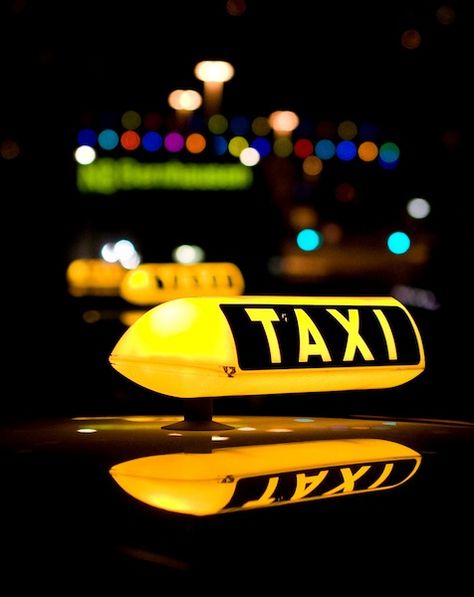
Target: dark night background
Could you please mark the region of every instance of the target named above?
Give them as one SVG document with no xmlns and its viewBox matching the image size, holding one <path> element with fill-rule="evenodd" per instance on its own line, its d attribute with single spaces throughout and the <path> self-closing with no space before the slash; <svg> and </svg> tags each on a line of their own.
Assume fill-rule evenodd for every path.
<svg viewBox="0 0 474 597">
<path fill-rule="evenodd" d="M 121 233 L 135 238 L 146 261 L 169 261 L 172 248 L 183 241 L 205 246 L 209 261 L 234 261 L 243 269 L 247 294 L 389 294 L 398 277 L 352 277 L 300 284 L 283 280 L 269 271 L 268 262 L 277 254 L 288 231 L 269 192 L 271 180 L 256 168 L 256 186 L 246 194 L 185 197 L 172 192 L 155 202 L 140 192 L 116 199 L 81 196 L 76 189 L 74 153 L 77 131 L 87 119 L 95 122 L 104 113 L 122 113 L 126 110 L 170 112 L 166 99 L 172 89 L 189 87 L 202 91 L 192 72 L 197 61 L 208 59 L 228 60 L 235 66 L 236 76 L 224 86 L 224 114 L 268 115 L 275 110 L 292 110 L 310 122 L 351 120 L 377 122 L 386 137 L 399 143 L 403 154 L 396 172 L 384 173 L 359 167 L 351 170 L 351 181 L 366 192 L 368 204 L 378 206 L 369 221 L 355 214 L 352 223 L 368 240 L 390 211 L 416 195 L 430 200 L 432 212 L 424 225 L 434 240 L 429 261 L 412 285 L 433 292 L 440 306 L 436 311 L 409 307 L 420 327 L 427 354 L 426 372 L 405 387 L 388 391 L 313 397 L 284 397 L 220 401 L 218 410 L 305 414 L 358 412 L 460 418 L 473 417 L 471 361 L 473 332 L 470 293 L 474 247 L 471 167 L 467 129 L 471 114 L 469 46 L 473 30 L 465 2 L 271 2 L 214 0 L 205 2 L 62 2 L 18 0 L 1 4 L 0 184 L 3 201 L 3 314 L 8 392 L 4 390 L 2 410 L 12 416 L 164 411 L 179 408 L 171 398 L 159 398 L 121 378 L 107 363 L 108 354 L 125 329 L 112 320 L 86 326 L 80 315 L 87 308 L 116 308 L 104 299 L 73 299 L 67 294 L 65 270 L 82 238 Z M 419 48 L 406 49 L 401 42 L 403 32 L 416 29 L 422 38 Z M 325 186 L 344 179 L 347 173 L 334 167 Z M 343 206 L 334 205 L 332 215 L 343 220 Z"/>
</svg>

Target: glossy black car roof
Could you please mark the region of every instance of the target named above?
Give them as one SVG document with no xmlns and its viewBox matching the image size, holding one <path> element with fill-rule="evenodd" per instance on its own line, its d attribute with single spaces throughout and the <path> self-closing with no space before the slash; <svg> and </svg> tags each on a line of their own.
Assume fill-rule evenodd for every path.
<svg viewBox="0 0 474 597">
<path fill-rule="evenodd" d="M 25 422 L 2 430 L 2 469 L 3 473 L 2 542 L 9 561 L 7 568 L 21 585 L 57 579 L 58 569 L 73 577 L 94 578 L 110 587 L 141 586 L 167 579 L 179 582 L 227 582 L 229 587 L 245 591 L 256 579 L 270 583 L 292 581 L 302 591 L 327 583 L 335 589 L 400 586 L 408 582 L 433 582 L 434 577 L 456 584 L 468 575 L 469 543 L 473 528 L 471 480 L 474 424 L 468 422 L 382 419 L 374 418 L 256 417 L 226 416 L 215 420 L 232 428 L 214 431 L 177 431 L 162 428 L 178 422 L 179 416 L 112 416 Z M 166 500 L 156 507 L 130 494 L 110 473 L 114 466 L 144 461 L 153 466 L 141 475 L 156 494 L 164 491 L 161 482 L 174 478 L 173 492 L 180 491 L 191 503 L 205 482 L 220 491 L 226 482 L 233 498 L 221 510 L 204 515 L 167 509 Z M 183 467 L 172 465 L 181 457 L 206 464 L 189 480 Z M 266 490 L 275 502 L 263 507 L 249 507 L 250 502 L 261 499 Z M 247 450 L 259 455 L 260 470 L 248 466 Z M 326 476 L 319 495 L 313 486 L 318 475 Z M 227 462 L 225 476 L 214 460 Z M 360 458 L 343 458 L 360 450 Z M 171 502 L 181 501 L 174 492 Z M 140 476 L 140 467 L 130 474 Z"/>
</svg>

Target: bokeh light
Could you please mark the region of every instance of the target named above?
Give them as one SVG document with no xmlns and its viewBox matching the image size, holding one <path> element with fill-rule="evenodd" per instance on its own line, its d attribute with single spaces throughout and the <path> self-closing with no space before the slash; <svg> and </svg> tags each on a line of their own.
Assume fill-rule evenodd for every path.
<svg viewBox="0 0 474 597">
<path fill-rule="evenodd" d="M 233 116 L 230 121 L 230 128 L 233 134 L 238 135 L 245 135 L 249 132 L 250 128 L 250 123 L 247 117 L 243 116 Z"/>
<path fill-rule="evenodd" d="M 103 245 L 100 252 L 103 260 L 109 263 L 113 263 L 120 262 L 121 265 L 127 269 L 134 269 L 140 264 L 141 258 L 132 242 L 126 239 L 122 239 L 114 243 L 108 242 Z"/>
<path fill-rule="evenodd" d="M 193 111 L 197 109 L 201 106 L 202 102 L 202 97 L 197 91 L 188 89 L 183 91 L 180 97 L 180 109 L 188 111 Z"/>
<path fill-rule="evenodd" d="M 201 106 L 202 102 L 202 97 L 197 91 L 193 90 L 187 90 L 177 89 L 170 93 L 168 97 L 168 102 L 171 107 L 176 110 L 189 111 L 193 111 L 197 109 Z"/>
<path fill-rule="evenodd" d="M 297 245 L 301 250 L 306 251 L 312 251 L 318 249 L 322 243 L 322 237 L 320 233 L 315 230 L 311 228 L 305 228 L 298 233 L 296 239 Z"/>
<path fill-rule="evenodd" d="M 87 165 L 92 163 L 96 158 L 96 154 L 95 150 L 91 147 L 87 145 L 84 145 L 77 148 L 74 153 L 74 157 L 77 163 L 83 165 Z"/>
<path fill-rule="evenodd" d="M 411 243 L 409 236 L 405 232 L 397 231 L 390 234 L 387 240 L 387 244 L 389 251 L 395 254 L 400 255 L 405 253 L 409 250 Z"/>
<path fill-rule="evenodd" d="M 115 243 L 110 242 L 106 242 L 102 247 L 100 252 L 101 254 L 102 259 L 109 263 L 114 263 L 118 261 L 118 256 L 115 251 Z"/>
<path fill-rule="evenodd" d="M 410 216 L 416 219 L 422 219 L 426 218 L 429 214 L 431 210 L 430 203 L 426 199 L 422 198 L 413 198 L 408 202 L 407 207 L 407 211 Z"/>
<path fill-rule="evenodd" d="M 224 155 L 227 151 L 228 147 L 228 143 L 224 137 L 220 135 L 215 135 L 217 136 L 214 136 L 212 141 L 215 154 L 219 156 L 220 156 Z"/>
<path fill-rule="evenodd" d="M 351 141 L 345 140 L 338 143 L 336 149 L 336 153 L 338 158 L 344 161 L 351 161 L 357 154 L 357 146 Z"/>
<path fill-rule="evenodd" d="M 234 74 L 234 68 L 230 63 L 223 61 L 201 61 L 195 66 L 194 73 L 197 78 L 205 82 L 225 82 L 231 79 Z"/>
<path fill-rule="evenodd" d="M 79 131 L 77 135 L 77 139 L 78 145 L 87 145 L 93 147 L 97 142 L 97 135 L 95 131 L 91 129 L 87 128 L 88 129 L 83 129 Z"/>
<path fill-rule="evenodd" d="M 442 5 L 437 9 L 436 13 L 436 17 L 439 23 L 443 25 L 449 25 L 453 23 L 456 17 L 456 14 L 452 6 L 448 5 Z"/>
<path fill-rule="evenodd" d="M 241 16 L 246 12 L 247 6 L 245 0 L 227 0 L 226 5 L 226 9 L 227 13 L 231 16 Z"/>
<path fill-rule="evenodd" d="M 172 258 L 175 262 L 185 264 L 189 264 L 198 263 L 203 261 L 205 257 L 205 253 L 203 249 L 196 245 L 183 244 L 175 248 L 172 253 Z"/>
<path fill-rule="evenodd" d="M 174 132 L 169 132 L 165 137 L 164 141 L 164 145 L 167 150 L 172 153 L 176 153 L 182 150 L 185 144 L 184 138 L 180 133 Z"/>
<path fill-rule="evenodd" d="M 140 127 L 142 120 L 140 115 L 138 112 L 131 110 L 132 111 L 127 111 L 122 115 L 121 120 L 122 126 L 126 129 L 130 130 L 134 130 Z"/>
<path fill-rule="evenodd" d="M 316 132 L 318 137 L 323 138 L 330 138 L 334 136 L 336 132 L 336 124 L 331 121 L 320 121 L 316 127 Z"/>
<path fill-rule="evenodd" d="M 239 157 L 241 153 L 244 149 L 248 147 L 248 141 L 244 137 L 240 136 L 235 136 L 229 141 L 228 148 L 229 153 L 235 157 Z"/>
<path fill-rule="evenodd" d="M 255 135 L 260 136 L 264 136 L 270 133 L 271 127 L 269 123 L 267 117 L 260 116 L 255 118 L 252 122 L 251 128 Z"/>
<path fill-rule="evenodd" d="M 121 134 L 120 141 L 123 148 L 130 151 L 137 149 L 140 145 L 140 135 L 133 130 L 128 130 Z"/>
<path fill-rule="evenodd" d="M 401 45 L 405 48 L 410 50 L 417 49 L 421 44 L 421 36 L 419 32 L 415 29 L 411 29 L 403 32 L 401 38 Z"/>
<path fill-rule="evenodd" d="M 226 117 L 220 114 L 215 114 L 209 118 L 208 124 L 208 128 L 211 133 L 218 135 L 222 134 L 227 130 L 228 126 L 228 121 Z"/>
<path fill-rule="evenodd" d="M 10 160 L 14 159 L 18 157 L 20 153 L 20 148 L 17 142 L 11 139 L 4 139 L 0 144 L 0 155 L 3 159 Z"/>
<path fill-rule="evenodd" d="M 286 157 L 290 156 L 293 150 L 293 143 L 289 138 L 285 137 L 280 137 L 275 140 L 273 144 L 273 150 L 275 154 L 279 157 Z"/>
<path fill-rule="evenodd" d="M 299 119 L 295 112 L 289 111 L 276 111 L 271 113 L 269 117 L 269 123 L 275 132 L 280 133 L 289 133 L 293 131 L 299 124 Z"/>
<path fill-rule="evenodd" d="M 379 129 L 377 125 L 371 122 L 362 122 L 359 127 L 359 137 L 363 140 L 374 140 L 378 137 Z"/>
<path fill-rule="evenodd" d="M 356 189 L 353 185 L 349 183 L 344 182 L 337 185 L 335 191 L 335 195 L 337 200 L 341 202 L 350 202 L 355 200 L 357 195 Z"/>
<path fill-rule="evenodd" d="M 160 134 L 154 131 L 149 131 L 143 135 L 142 141 L 142 145 L 144 149 L 150 152 L 154 152 L 159 150 L 162 146 L 163 142 L 162 138 Z"/>
<path fill-rule="evenodd" d="M 294 152 L 296 156 L 301 158 L 305 158 L 309 156 L 313 153 L 313 143 L 308 139 L 300 139 L 294 143 Z"/>
<path fill-rule="evenodd" d="M 347 140 L 351 140 L 356 136 L 358 131 L 357 126 L 353 121 L 347 120 L 340 123 L 337 129 L 338 134 L 341 139 Z"/>
<path fill-rule="evenodd" d="M 271 153 L 272 149 L 272 145 L 268 139 L 262 137 L 258 137 L 251 142 L 250 146 L 257 150 L 259 154 L 262 158 L 267 156 Z"/>
<path fill-rule="evenodd" d="M 100 147 L 105 150 L 111 150 L 116 148 L 119 143 L 119 136 L 114 130 L 110 129 L 105 129 L 101 131 L 98 137 L 98 142 Z"/>
<path fill-rule="evenodd" d="M 358 151 L 358 155 L 361 160 L 365 162 L 369 162 L 373 161 L 377 158 L 378 154 L 378 147 L 374 142 L 370 141 L 365 141 L 359 145 Z"/>
<path fill-rule="evenodd" d="M 332 244 L 338 244 L 342 239 L 343 234 L 343 230 L 341 226 L 333 222 L 329 222 L 322 226 L 321 231 L 323 235 L 325 242 Z"/>
<path fill-rule="evenodd" d="M 386 143 L 382 144 L 379 150 L 379 154 L 380 160 L 388 164 L 396 163 L 400 156 L 400 149 L 396 144 L 391 142 Z"/>
<path fill-rule="evenodd" d="M 253 166 L 257 164 L 260 160 L 260 154 L 256 149 L 251 147 L 246 147 L 248 148 L 244 148 L 240 154 L 239 158 L 242 164 L 246 166 Z"/>
<path fill-rule="evenodd" d="M 149 112 L 144 116 L 143 120 L 143 124 L 146 129 L 151 130 L 157 130 L 161 125 L 162 120 L 160 114 L 156 112 Z"/>
<path fill-rule="evenodd" d="M 331 140 L 327 139 L 322 139 L 317 142 L 315 148 L 315 152 L 316 156 L 323 160 L 329 160 L 335 155 L 336 149 L 334 144 Z"/>
<path fill-rule="evenodd" d="M 302 167 L 305 175 L 312 176 L 318 176 L 321 172 L 323 168 L 323 164 L 320 158 L 313 156 L 309 156 L 304 159 Z"/>
<path fill-rule="evenodd" d="M 317 213 L 313 207 L 307 206 L 298 206 L 291 209 L 289 216 L 289 220 L 293 228 L 299 230 L 307 228 L 313 228 L 317 225 L 318 219 Z"/>
<path fill-rule="evenodd" d="M 202 134 L 198 133 L 191 133 L 186 139 L 186 149 L 191 153 L 196 154 L 200 153 L 205 150 L 206 144 L 206 139 Z"/>
</svg>

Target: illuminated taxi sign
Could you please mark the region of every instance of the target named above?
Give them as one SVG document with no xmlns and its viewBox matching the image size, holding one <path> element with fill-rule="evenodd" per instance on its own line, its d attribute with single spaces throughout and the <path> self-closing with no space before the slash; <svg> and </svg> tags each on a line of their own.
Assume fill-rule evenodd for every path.
<svg viewBox="0 0 474 597">
<path fill-rule="evenodd" d="M 391 297 L 373 298 L 256 297 L 205 297 L 173 300 L 149 310 L 126 331 L 110 355 L 110 362 L 119 372 L 135 382 L 155 391 L 182 398 L 380 388 L 386 388 L 404 383 L 418 375 L 424 368 L 424 355 L 420 335 L 412 317 L 403 305 Z"/>
<path fill-rule="evenodd" d="M 76 259 L 70 263 L 66 271 L 66 277 L 70 294 L 74 296 L 94 295 L 97 296 L 118 296 L 120 284 L 127 271 L 120 263 L 110 263 L 100 259 Z"/>
<path fill-rule="evenodd" d="M 223 263 L 203 263 L 195 264 L 155 263 L 141 264 L 135 269 L 127 273 L 123 279 L 120 288 L 120 295 L 130 303 L 143 306 L 155 305 L 176 298 L 202 296 L 231 296 L 243 294 L 244 282 L 240 269 L 234 263 Z"/>
<path fill-rule="evenodd" d="M 175 512 L 200 516 L 313 500 L 394 488 L 404 483 L 415 474 L 421 463 L 421 455 L 408 447 L 394 442 L 377 439 L 351 439 L 347 440 L 327 440 L 226 448 L 204 454 L 186 453 L 151 456 L 120 463 L 111 468 L 110 473 L 117 483 L 131 496 L 151 506 Z"/>
</svg>

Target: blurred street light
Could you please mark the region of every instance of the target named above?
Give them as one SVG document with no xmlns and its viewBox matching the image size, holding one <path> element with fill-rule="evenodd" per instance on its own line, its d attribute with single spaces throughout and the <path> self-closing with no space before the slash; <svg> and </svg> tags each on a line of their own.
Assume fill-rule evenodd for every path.
<svg viewBox="0 0 474 597">
<path fill-rule="evenodd" d="M 195 67 L 194 73 L 197 79 L 203 81 L 204 85 L 204 104 L 205 110 L 208 116 L 215 114 L 219 111 L 222 100 L 223 88 L 223 84 L 231 79 L 235 73 L 234 68 L 230 63 L 223 61 L 201 61 Z"/>
<path fill-rule="evenodd" d="M 172 91 L 168 97 L 168 103 L 176 112 L 178 126 L 184 126 L 188 121 L 191 114 L 201 106 L 202 102 L 202 96 L 197 91 L 188 89 L 188 90 L 177 89 L 177 90 Z"/>
</svg>

